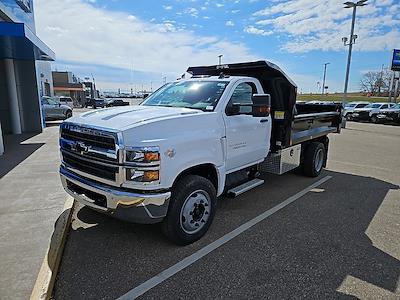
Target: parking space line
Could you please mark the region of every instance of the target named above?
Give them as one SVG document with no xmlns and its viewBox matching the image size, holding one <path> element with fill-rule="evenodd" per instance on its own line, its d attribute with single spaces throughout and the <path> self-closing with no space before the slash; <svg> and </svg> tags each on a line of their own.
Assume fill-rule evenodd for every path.
<svg viewBox="0 0 400 300">
<path fill-rule="evenodd" d="M 332 178 L 332 176 L 327 176 L 311 185 L 277 205 L 228 233 L 217 240 L 202 248 L 193 254 L 189 256 L 150 279 L 131 290 L 119 298 L 121 300 L 135 299 L 174 275 L 184 269 L 191 265 L 200 259 L 218 248 L 252 227 L 300 198 L 315 188 Z"/>
</svg>

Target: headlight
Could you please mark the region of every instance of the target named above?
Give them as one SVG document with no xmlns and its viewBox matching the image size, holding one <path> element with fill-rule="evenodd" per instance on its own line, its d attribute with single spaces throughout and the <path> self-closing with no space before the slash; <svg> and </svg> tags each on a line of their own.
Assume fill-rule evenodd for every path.
<svg viewBox="0 0 400 300">
<path fill-rule="evenodd" d="M 156 162 L 160 161 L 160 152 L 159 147 L 141 147 L 139 148 L 133 148 L 126 150 L 126 156 L 125 158 L 127 162 L 149 163 Z"/>
<path fill-rule="evenodd" d="M 160 178 L 159 165 L 160 167 L 160 151 L 159 147 L 147 147 L 127 148 L 125 152 L 125 161 L 130 165 L 126 167 L 126 180 L 130 182 L 145 183 L 154 183 L 159 182 Z"/>
<path fill-rule="evenodd" d="M 152 182 L 159 181 L 159 170 L 140 170 L 131 168 L 126 170 L 126 176 L 128 181 L 141 182 Z"/>
</svg>

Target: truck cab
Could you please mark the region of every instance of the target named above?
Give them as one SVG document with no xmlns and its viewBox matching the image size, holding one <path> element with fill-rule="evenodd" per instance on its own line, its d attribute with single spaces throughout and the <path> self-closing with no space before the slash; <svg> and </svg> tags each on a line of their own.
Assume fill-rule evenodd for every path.
<svg viewBox="0 0 400 300">
<path fill-rule="evenodd" d="M 341 105 L 296 105 L 296 86 L 277 66 L 267 61 L 219 66 L 193 67 L 188 69 L 189 76 L 163 86 L 138 106 L 122 107 L 90 112 L 71 119 L 61 125 L 60 140 L 62 163 L 60 169 L 61 180 L 66 191 L 78 201 L 98 211 L 109 214 L 117 218 L 138 223 L 162 223 L 163 232 L 176 244 L 189 244 L 201 238 L 207 231 L 212 222 L 215 213 L 217 198 L 224 194 L 236 196 L 264 183 L 258 176 L 262 172 L 281 174 L 300 167 L 307 176 L 319 176 L 326 162 L 329 142 L 327 136 L 331 132 L 340 132 Z"/>
</svg>

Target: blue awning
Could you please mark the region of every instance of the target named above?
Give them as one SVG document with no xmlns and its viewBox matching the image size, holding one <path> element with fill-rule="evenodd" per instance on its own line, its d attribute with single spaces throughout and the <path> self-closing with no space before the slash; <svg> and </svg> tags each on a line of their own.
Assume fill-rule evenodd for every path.
<svg viewBox="0 0 400 300">
<path fill-rule="evenodd" d="M 44 43 L 26 26 L 22 23 L 0 22 L 0 59 L 7 58 L 25 60 L 34 60 L 55 61 L 55 53 Z"/>
</svg>

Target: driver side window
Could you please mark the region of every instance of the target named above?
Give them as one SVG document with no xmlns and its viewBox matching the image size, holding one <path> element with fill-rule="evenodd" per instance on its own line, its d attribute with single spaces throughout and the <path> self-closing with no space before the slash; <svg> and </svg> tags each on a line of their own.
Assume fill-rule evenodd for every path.
<svg viewBox="0 0 400 300">
<path fill-rule="evenodd" d="M 228 105 L 229 106 L 236 104 L 240 104 L 243 105 L 247 104 L 251 105 L 253 104 L 252 99 L 252 95 L 257 93 L 257 91 L 256 87 L 254 83 L 247 82 L 245 83 L 240 83 L 235 89 L 232 95 Z M 241 114 L 250 113 L 252 112 L 252 107 L 250 106 L 241 106 L 240 108 L 240 112 Z"/>
</svg>

